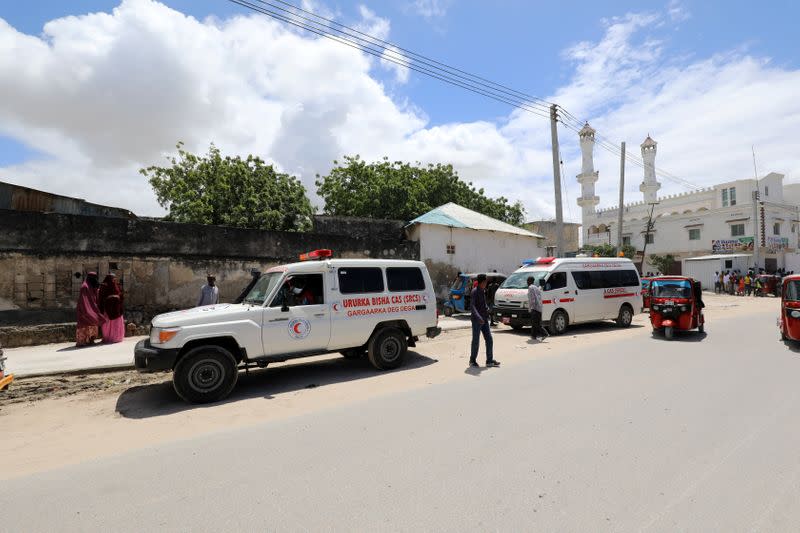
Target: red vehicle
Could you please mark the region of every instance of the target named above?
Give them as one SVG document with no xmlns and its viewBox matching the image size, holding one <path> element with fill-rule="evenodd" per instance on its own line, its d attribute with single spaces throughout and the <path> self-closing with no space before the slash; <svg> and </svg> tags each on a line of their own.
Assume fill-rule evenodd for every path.
<svg viewBox="0 0 800 533">
<path fill-rule="evenodd" d="M 781 312 L 779 324 L 782 340 L 800 341 L 800 275 L 793 275 L 783 278 L 781 293 Z"/>
<path fill-rule="evenodd" d="M 649 277 L 642 277 L 641 280 L 641 292 L 643 299 L 643 309 L 649 309 L 650 305 L 650 285 L 653 278 Z"/>
<path fill-rule="evenodd" d="M 757 293 L 757 296 L 766 296 L 770 294 L 778 297 L 780 286 L 780 280 L 779 276 L 762 274 L 757 276 L 757 280 L 760 282 L 761 288 Z"/>
<path fill-rule="evenodd" d="M 691 278 L 678 276 L 663 276 L 652 278 L 650 286 L 650 319 L 654 331 L 663 331 L 666 339 L 671 340 L 676 330 L 683 331 L 698 329 L 700 333 L 704 333 L 704 322 L 701 283 Z"/>
</svg>

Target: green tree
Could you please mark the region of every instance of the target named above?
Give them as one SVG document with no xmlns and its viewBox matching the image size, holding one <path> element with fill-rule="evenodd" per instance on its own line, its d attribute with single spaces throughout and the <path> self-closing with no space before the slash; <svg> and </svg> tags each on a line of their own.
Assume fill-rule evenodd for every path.
<svg viewBox="0 0 800 533">
<path fill-rule="evenodd" d="M 650 255 L 649 260 L 650 264 L 654 265 L 661 274 L 666 274 L 670 273 L 675 260 L 674 256 L 670 254 L 667 254 L 663 256 L 657 255 Z"/>
<path fill-rule="evenodd" d="M 271 230 L 304 231 L 311 229 L 314 210 L 306 194 L 306 189 L 296 177 L 276 172 L 273 166 L 252 155 L 248 155 L 246 159 L 239 157 L 222 156 L 218 148 L 212 144 L 206 156 L 199 156 L 183 150 L 183 143 L 177 143 L 178 157 L 169 158 L 171 165 L 166 167 L 151 166 L 139 172 L 147 177 L 156 194 L 159 204 L 168 210 L 167 220 L 178 222 L 220 225 Z"/>
<path fill-rule="evenodd" d="M 603 243 L 603 244 L 591 246 L 587 246 L 583 249 L 588 253 L 593 255 L 595 254 L 601 257 L 618 257 L 617 247 L 607 243 Z M 636 248 L 630 245 L 623 245 L 622 248 L 623 256 L 629 259 L 633 259 L 636 253 Z"/>
<path fill-rule="evenodd" d="M 368 163 L 356 155 L 344 157 L 344 165 L 334 160 L 334 166 L 326 177 L 317 175 L 317 192 L 325 201 L 325 213 L 331 215 L 394 219 L 408 221 L 441 205 L 452 202 L 502 221 L 519 226 L 524 222 L 525 212 L 521 202 L 511 203 L 503 197 L 493 199 L 486 196 L 483 190 L 461 180 L 452 165 L 430 164 L 426 166 L 397 161 L 391 162 L 386 158 L 378 162 Z"/>
</svg>

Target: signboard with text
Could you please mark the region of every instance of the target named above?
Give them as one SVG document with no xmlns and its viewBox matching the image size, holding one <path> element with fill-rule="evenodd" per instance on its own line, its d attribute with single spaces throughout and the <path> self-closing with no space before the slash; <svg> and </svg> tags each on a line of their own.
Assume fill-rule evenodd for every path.
<svg viewBox="0 0 800 533">
<path fill-rule="evenodd" d="M 712 240 L 712 251 L 715 253 L 726 253 L 749 252 L 753 252 L 754 241 L 754 237 L 737 237 L 739 238 L 726 239 Z"/>
</svg>

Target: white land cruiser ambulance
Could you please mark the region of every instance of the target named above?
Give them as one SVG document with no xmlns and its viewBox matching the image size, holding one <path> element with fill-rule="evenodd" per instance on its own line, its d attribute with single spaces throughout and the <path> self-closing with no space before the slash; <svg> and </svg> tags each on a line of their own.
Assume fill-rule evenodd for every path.
<svg viewBox="0 0 800 533">
<path fill-rule="evenodd" d="M 622 327 L 630 326 L 634 313 L 642 308 L 641 286 L 638 273 L 632 261 L 624 258 L 558 258 L 547 257 L 525 262 L 523 266 L 508 277 L 496 292 L 493 312 L 497 320 L 516 329 L 531 325 L 527 296 L 527 279 L 532 276 L 537 284 L 544 279 L 542 323 L 549 327 L 550 332 L 556 335 L 561 334 L 572 324 L 613 319 Z"/>
<path fill-rule="evenodd" d="M 440 333 L 434 288 L 426 267 L 423 262 L 406 260 L 355 260 L 331 259 L 331 250 L 319 250 L 305 255 L 301 259 L 319 259 L 275 267 L 262 274 L 240 304 L 219 304 L 158 315 L 153 320 L 150 338 L 139 342 L 135 347 L 134 364 L 141 373 L 173 369 L 173 384 L 178 395 L 186 401 L 200 403 L 220 400 L 229 394 L 237 382 L 239 367 L 260 366 L 302 357 L 338 352 L 348 359 L 366 355 L 377 369 L 392 369 L 402 364 L 408 346 L 412 346 L 421 334 L 432 338 Z"/>
</svg>

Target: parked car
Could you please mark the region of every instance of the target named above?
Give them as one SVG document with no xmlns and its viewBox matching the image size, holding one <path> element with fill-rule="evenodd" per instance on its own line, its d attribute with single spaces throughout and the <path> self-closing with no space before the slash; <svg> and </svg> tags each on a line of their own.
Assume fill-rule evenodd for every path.
<svg viewBox="0 0 800 533">
<path fill-rule="evenodd" d="M 479 273 L 471 273 L 465 274 L 461 273 L 454 281 L 450 287 L 448 299 L 443 303 L 443 314 L 448 317 L 454 314 L 459 313 L 469 312 L 470 306 L 470 294 Z M 489 284 L 495 283 L 499 286 L 506 280 L 507 276 L 496 272 L 485 272 Z"/>
<path fill-rule="evenodd" d="M 563 334 L 570 324 L 614 319 L 621 327 L 630 327 L 634 314 L 642 309 L 641 282 L 637 271 L 630 259 L 616 258 L 559 258 L 547 257 L 538 259 L 512 273 L 496 293 L 494 313 L 497 320 L 518 330 L 531 324 L 527 296 L 527 279 L 533 276 L 535 284 L 544 279 L 542 321 L 554 335 Z"/>
<path fill-rule="evenodd" d="M 357 260 L 331 259 L 331 250 L 320 250 L 304 255 L 308 261 L 273 267 L 259 277 L 240 304 L 218 304 L 158 315 L 153 319 L 150 337 L 135 346 L 134 363 L 139 372 L 173 370 L 173 385 L 178 395 L 186 401 L 200 403 L 217 401 L 226 397 L 236 385 L 239 368 L 254 366 L 264 367 L 273 362 L 337 352 L 348 358 L 367 357 L 378 370 L 396 368 L 402 364 L 408 347 L 414 346 L 420 335 L 434 337 L 440 333 L 434 288 L 425 264 L 419 261 L 393 260 Z"/>
</svg>

